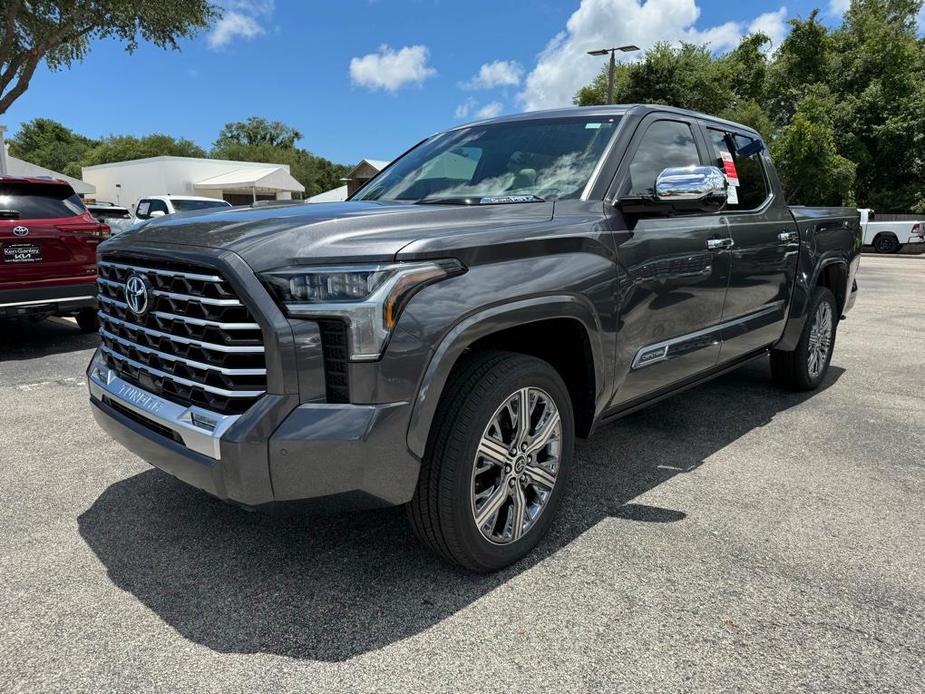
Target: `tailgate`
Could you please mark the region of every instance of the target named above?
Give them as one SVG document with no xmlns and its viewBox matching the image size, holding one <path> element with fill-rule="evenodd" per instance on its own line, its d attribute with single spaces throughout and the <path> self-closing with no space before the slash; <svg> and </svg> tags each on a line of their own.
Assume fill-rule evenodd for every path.
<svg viewBox="0 0 925 694">
<path fill-rule="evenodd" d="M 98 225 L 86 221 L 83 217 L 69 219 L 47 220 L 0 220 L 0 288 L 8 289 L 39 284 L 59 284 L 63 280 L 86 277 L 95 275 L 95 258 L 96 248 L 101 239 L 91 234 Z"/>
</svg>

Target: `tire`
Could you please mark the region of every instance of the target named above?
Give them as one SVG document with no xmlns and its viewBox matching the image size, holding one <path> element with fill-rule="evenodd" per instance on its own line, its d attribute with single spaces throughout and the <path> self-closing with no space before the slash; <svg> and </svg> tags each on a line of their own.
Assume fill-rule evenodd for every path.
<svg viewBox="0 0 925 694">
<path fill-rule="evenodd" d="M 81 310 L 76 316 L 76 321 L 82 332 L 87 333 L 97 332 L 99 328 L 98 322 L 97 311 L 93 309 L 86 308 Z"/>
<path fill-rule="evenodd" d="M 891 233 L 877 235 L 873 243 L 874 248 L 878 253 L 887 254 L 897 253 L 900 249 L 900 245 L 896 236 Z"/>
<path fill-rule="evenodd" d="M 532 551 L 549 529 L 558 508 L 572 462 L 575 429 L 571 402 L 565 385 L 551 364 L 530 356 L 505 352 L 480 352 L 469 356 L 454 372 L 436 411 L 415 494 L 407 509 L 409 520 L 418 538 L 442 558 L 476 572 L 490 572 L 512 564 Z M 528 448 L 511 455 L 512 446 L 518 446 L 519 428 L 504 426 L 518 417 L 523 396 L 531 404 L 526 409 L 535 419 L 526 427 Z M 492 458 L 481 455 L 487 441 L 501 441 Z M 531 454 L 531 448 L 544 442 L 543 432 L 554 432 L 545 447 Z M 475 517 L 479 514 L 488 519 L 480 527 Z M 558 424 L 552 412 L 558 411 Z"/>
<path fill-rule="evenodd" d="M 839 316 L 834 295 L 828 288 L 820 287 L 815 290 L 807 315 L 807 319 L 795 350 L 791 351 L 771 350 L 771 368 L 774 381 L 780 386 L 791 390 L 804 391 L 816 389 L 825 378 L 834 349 Z M 822 325 L 828 336 L 823 354 L 820 350 L 822 345 L 817 325 Z M 815 352 L 815 361 L 810 357 Z M 826 319 L 828 315 L 828 327 L 826 328 Z"/>
</svg>

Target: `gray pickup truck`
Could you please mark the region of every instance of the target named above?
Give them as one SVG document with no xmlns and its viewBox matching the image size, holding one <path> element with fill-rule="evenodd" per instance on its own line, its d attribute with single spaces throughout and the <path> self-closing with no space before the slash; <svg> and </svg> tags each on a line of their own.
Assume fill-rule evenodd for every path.
<svg viewBox="0 0 925 694">
<path fill-rule="evenodd" d="M 215 496 L 249 507 L 308 501 L 333 509 L 405 505 L 416 534 L 439 555 L 473 570 L 490 571 L 520 559 L 538 543 L 553 522 L 573 464 L 573 443 L 607 422 L 758 358 L 769 358 L 774 379 L 785 388 L 815 389 L 826 376 L 839 322 L 854 303 L 861 237 L 856 209 L 788 208 L 761 136 L 750 128 L 696 113 L 658 106 L 609 106 L 529 113 L 453 128 L 418 143 L 344 203 L 244 207 L 174 215 L 149 222 L 99 246 L 100 346 L 87 370 L 95 420 L 113 437 L 153 465 Z"/>
</svg>

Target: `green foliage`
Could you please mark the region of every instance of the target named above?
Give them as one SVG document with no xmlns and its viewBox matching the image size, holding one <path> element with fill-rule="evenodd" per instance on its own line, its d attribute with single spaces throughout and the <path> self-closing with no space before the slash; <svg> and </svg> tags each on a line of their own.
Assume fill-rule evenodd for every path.
<svg viewBox="0 0 925 694">
<path fill-rule="evenodd" d="M 10 140 L 10 153 L 25 160 L 71 176 L 81 177 L 81 167 L 155 156 L 207 157 L 288 165 L 292 174 L 306 189 L 305 195 L 310 196 L 339 186 L 351 167 L 332 162 L 293 145 L 302 135 L 296 129 L 281 123 L 253 117 L 243 122 L 225 124 L 211 151 L 207 152 L 192 141 L 163 134 L 155 134 L 139 137 L 128 135 L 111 135 L 99 140 L 87 138 L 50 119 L 38 118 L 23 124 L 20 130 Z"/>
<path fill-rule="evenodd" d="M 213 150 L 220 150 L 224 147 L 231 145 L 269 145 L 275 147 L 293 147 L 297 141 L 303 137 L 301 132 L 278 121 L 268 121 L 263 118 L 253 116 L 242 122 L 229 122 L 222 129 L 216 141 L 213 146 Z"/>
<path fill-rule="evenodd" d="M 756 128 L 768 142 L 792 201 L 807 204 L 858 204 L 885 212 L 925 211 L 925 42 L 917 36 L 917 19 L 923 0 L 853 0 L 840 26 L 831 30 L 819 21 L 819 11 L 814 11 L 805 19 L 790 19 L 790 33 L 773 54 L 767 53 L 768 38 L 759 34 L 745 37 L 736 48 L 721 56 L 712 55 L 706 47 L 657 45 L 647 51 L 640 62 L 617 65 L 615 84 L 616 103 L 662 103 L 710 113 Z M 591 83 L 577 92 L 574 102 L 582 106 L 606 102 L 607 67 Z"/>
<path fill-rule="evenodd" d="M 856 165 L 838 153 L 833 123 L 834 99 L 826 87 L 818 86 L 801 99 L 789 124 L 785 126 L 771 143 L 771 152 L 778 166 L 788 201 L 792 204 L 837 205 L 854 204 L 852 184 L 855 179 Z"/>
<path fill-rule="evenodd" d="M 80 163 L 85 157 L 87 152 L 98 143 L 74 132 L 55 121 L 43 118 L 37 118 L 24 124 L 15 136 L 9 139 L 10 154 L 36 164 L 72 176 L 80 177 Z"/>
<path fill-rule="evenodd" d="M 333 163 L 327 159 L 313 155 L 307 150 L 290 146 L 278 146 L 265 142 L 252 144 L 232 142 L 226 142 L 220 146 L 218 140 L 210 156 L 220 159 L 263 162 L 289 165 L 292 176 L 306 187 L 305 196 L 309 197 L 341 185 L 340 179 L 347 175 L 350 167 Z"/>
<path fill-rule="evenodd" d="M 85 166 L 159 156 L 206 157 L 206 152 L 192 141 L 181 138 L 177 139 L 165 134 L 153 134 L 138 138 L 130 135 L 111 135 L 103 139 L 86 153 L 80 163 Z"/>
<path fill-rule="evenodd" d="M 68 66 L 86 56 L 94 39 L 113 38 L 122 41 L 130 52 L 143 40 L 163 48 L 177 48 L 178 39 L 189 37 L 218 17 L 218 9 L 207 0 L 158 0 L 154 2 L 131 0 L 4 0 L 0 5 L 0 115 L 26 90 L 38 64 L 43 60 L 53 70 Z"/>
</svg>

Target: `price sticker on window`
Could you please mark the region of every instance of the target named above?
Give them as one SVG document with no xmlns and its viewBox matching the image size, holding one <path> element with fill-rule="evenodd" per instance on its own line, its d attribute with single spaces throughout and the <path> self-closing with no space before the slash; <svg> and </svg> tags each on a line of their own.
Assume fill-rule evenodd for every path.
<svg viewBox="0 0 925 694">
<path fill-rule="evenodd" d="M 733 157 L 728 151 L 724 151 L 720 154 L 723 164 L 724 172 L 727 180 L 730 186 L 739 186 L 740 184 L 737 171 Z"/>
</svg>

